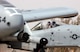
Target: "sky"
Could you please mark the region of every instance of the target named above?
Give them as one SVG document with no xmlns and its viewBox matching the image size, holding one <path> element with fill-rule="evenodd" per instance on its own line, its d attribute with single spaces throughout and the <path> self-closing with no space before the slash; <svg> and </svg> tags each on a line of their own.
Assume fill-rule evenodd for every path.
<svg viewBox="0 0 80 52">
<path fill-rule="evenodd" d="M 6 0 L 9 2 L 17 7 L 17 8 L 27 10 L 31 10 L 38 9 L 49 8 L 62 7 L 66 7 L 73 8 L 79 11 L 80 11 L 80 7 L 79 4 L 80 6 L 80 1 L 78 0 Z"/>
</svg>

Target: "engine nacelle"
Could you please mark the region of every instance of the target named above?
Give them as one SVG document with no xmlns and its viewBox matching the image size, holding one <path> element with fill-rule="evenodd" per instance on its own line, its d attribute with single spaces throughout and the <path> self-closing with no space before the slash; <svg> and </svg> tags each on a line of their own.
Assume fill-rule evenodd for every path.
<svg viewBox="0 0 80 52">
<path fill-rule="evenodd" d="M 27 33 L 23 33 L 23 31 L 21 31 L 18 35 L 17 37 L 18 41 L 24 42 L 28 42 L 27 41 L 29 38 L 29 34 Z"/>
<path fill-rule="evenodd" d="M 42 45 L 46 45 L 48 42 L 49 41 L 45 38 L 39 37 L 30 37 L 29 41 L 35 43 L 37 43 Z"/>
</svg>

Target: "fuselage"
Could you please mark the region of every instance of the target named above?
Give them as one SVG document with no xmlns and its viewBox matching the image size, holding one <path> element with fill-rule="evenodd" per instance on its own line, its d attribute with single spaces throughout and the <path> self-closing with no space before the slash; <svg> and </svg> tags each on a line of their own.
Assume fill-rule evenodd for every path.
<svg viewBox="0 0 80 52">
<path fill-rule="evenodd" d="M 24 23 L 22 14 L 19 12 L 17 8 L 13 7 L 6 7 L 0 6 L 0 38 L 4 38 L 3 37 L 11 35 L 19 31 L 23 28 Z"/>
<path fill-rule="evenodd" d="M 49 47 L 62 46 L 80 46 L 80 25 L 61 25 L 63 26 L 59 26 L 54 28 L 42 30 L 37 31 L 33 31 L 33 35 L 31 36 L 33 36 L 36 37 L 34 36 L 38 37 L 42 37 L 47 38 L 49 42 L 48 42 L 47 46 Z"/>
</svg>

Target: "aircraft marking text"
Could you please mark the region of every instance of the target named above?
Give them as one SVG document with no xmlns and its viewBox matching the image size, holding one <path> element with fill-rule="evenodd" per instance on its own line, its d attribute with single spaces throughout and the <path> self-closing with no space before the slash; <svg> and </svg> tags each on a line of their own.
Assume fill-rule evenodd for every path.
<svg viewBox="0 0 80 52">
<path fill-rule="evenodd" d="M 4 22 L 5 24 L 6 20 L 6 17 L 2 17 L 4 18 L 0 17 L 0 22 Z"/>
</svg>

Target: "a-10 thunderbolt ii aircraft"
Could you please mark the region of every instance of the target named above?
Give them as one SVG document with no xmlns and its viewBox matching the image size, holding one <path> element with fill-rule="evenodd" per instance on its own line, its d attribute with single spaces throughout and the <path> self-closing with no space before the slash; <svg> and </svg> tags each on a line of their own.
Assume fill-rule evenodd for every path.
<svg viewBox="0 0 80 52">
<path fill-rule="evenodd" d="M 12 5 L 6 1 L 4 0 L 0 0 L 0 42 L 2 43 L 6 43 L 10 45 L 11 45 L 12 48 L 15 48 L 17 47 L 17 49 L 19 48 L 17 44 L 16 47 L 13 46 L 17 43 L 18 40 L 19 44 L 21 42 L 25 42 L 29 44 L 29 43 L 33 43 L 31 44 L 35 45 L 35 48 L 33 48 L 34 52 L 38 52 L 39 50 L 43 50 L 40 52 L 45 52 L 43 48 L 45 47 L 43 46 L 47 47 L 62 46 L 79 46 L 80 44 L 80 40 L 79 42 L 80 38 L 80 32 L 79 34 L 80 29 L 79 26 L 75 25 L 65 25 L 53 28 L 42 30 L 35 31 L 31 31 L 27 23 L 28 22 L 39 20 L 41 20 L 46 19 L 60 17 L 58 18 L 63 17 L 67 18 L 69 17 L 73 17 L 77 15 L 78 13 L 76 10 L 68 8 L 62 7 L 50 9 L 36 10 L 28 12 L 24 13 L 26 12 L 22 12 L 17 8 Z M 15 44 L 11 44 L 14 42 Z"/>
</svg>

